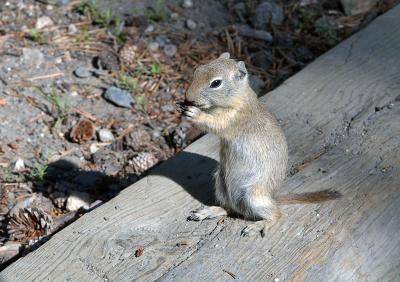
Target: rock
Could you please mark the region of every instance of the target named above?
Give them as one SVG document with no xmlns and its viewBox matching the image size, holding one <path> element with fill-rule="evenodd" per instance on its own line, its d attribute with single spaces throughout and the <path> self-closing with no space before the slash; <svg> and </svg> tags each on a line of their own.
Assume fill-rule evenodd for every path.
<svg viewBox="0 0 400 282">
<path fill-rule="evenodd" d="M 192 0 L 184 0 L 182 4 L 183 7 L 186 8 L 192 8 L 193 6 L 194 5 Z"/>
<path fill-rule="evenodd" d="M 54 24 L 50 17 L 46 16 L 41 16 L 43 17 L 38 18 L 36 24 L 36 29 L 40 30 L 46 27 L 49 27 L 53 25 Z"/>
<path fill-rule="evenodd" d="M 193 20 L 189 19 L 187 19 L 186 22 L 186 27 L 190 29 L 191 30 L 192 30 L 196 29 L 197 25 Z"/>
<path fill-rule="evenodd" d="M 151 42 L 148 44 L 148 46 L 149 50 L 154 52 L 158 50 L 159 48 L 159 43 L 155 41 Z"/>
<path fill-rule="evenodd" d="M 121 152 L 114 151 L 109 147 L 104 147 L 99 150 L 94 154 L 92 156 L 92 162 L 96 165 L 97 173 L 101 175 L 102 177 L 107 176 L 115 176 L 122 168 L 125 160 Z"/>
<path fill-rule="evenodd" d="M 22 158 L 18 158 L 15 162 L 13 171 L 17 171 L 15 172 L 21 171 L 25 169 L 25 164 L 23 159 Z"/>
<path fill-rule="evenodd" d="M 250 18 L 253 25 L 257 28 L 263 29 L 267 27 L 270 23 L 277 25 L 283 24 L 284 16 L 283 10 L 281 6 L 272 1 L 265 1 L 260 4 L 256 8 L 254 16 Z"/>
<path fill-rule="evenodd" d="M 104 98 L 109 101 L 118 106 L 127 108 L 131 108 L 134 103 L 134 100 L 129 92 L 116 87 L 112 86 L 108 88 L 104 94 Z"/>
<path fill-rule="evenodd" d="M 102 148 L 104 146 L 102 146 L 98 144 L 92 143 L 94 144 L 90 144 L 89 149 L 90 154 L 95 154 L 98 150 Z"/>
<path fill-rule="evenodd" d="M 69 26 L 68 24 L 68 34 L 72 35 L 76 34 L 78 30 L 74 24 L 70 24 Z"/>
<path fill-rule="evenodd" d="M 87 68 L 83 67 L 78 67 L 74 72 L 75 76 L 79 78 L 87 78 L 91 76 L 91 73 Z"/>
<path fill-rule="evenodd" d="M 156 35 L 155 41 L 158 43 L 161 48 L 166 47 L 164 46 L 170 43 L 170 39 L 167 36 L 163 35 L 158 35 L 157 37 Z"/>
<path fill-rule="evenodd" d="M 69 211 L 76 211 L 80 209 L 80 208 L 89 209 L 90 205 L 92 201 L 91 197 L 88 193 L 76 191 L 73 191 L 66 201 L 66 209 Z"/>
<path fill-rule="evenodd" d="M 265 51 L 258 51 L 252 56 L 251 60 L 254 65 L 264 70 L 268 70 L 272 65 L 272 56 L 269 52 Z"/>
<path fill-rule="evenodd" d="M 354 15 L 364 13 L 369 11 L 380 1 L 378 0 L 365 0 L 361 1 L 357 0 L 341 0 L 342 5 L 344 9 L 346 15 Z"/>
<path fill-rule="evenodd" d="M 166 46 L 165 44 L 164 50 L 163 50 L 165 54 L 169 57 L 174 57 L 177 51 L 177 47 L 175 45 L 171 44 L 167 44 Z"/>
<path fill-rule="evenodd" d="M 251 87 L 255 92 L 257 95 L 261 95 L 262 94 L 261 91 L 265 85 L 263 80 L 258 77 L 259 76 L 253 75 L 249 75 L 249 82 Z"/>
<path fill-rule="evenodd" d="M 110 130 L 103 128 L 105 129 L 100 129 L 97 133 L 99 140 L 99 141 L 104 142 L 110 142 L 114 140 L 114 136 Z"/>
<path fill-rule="evenodd" d="M 22 51 L 22 58 L 24 62 L 27 66 L 33 66 L 38 67 L 42 64 L 44 63 L 44 56 L 42 52 L 40 50 L 36 49 L 27 48 L 23 48 Z"/>
<path fill-rule="evenodd" d="M 257 30 L 253 29 L 248 26 L 244 25 L 236 27 L 238 30 L 240 35 L 246 37 L 262 40 L 269 43 L 273 41 L 273 37 L 272 36 L 269 32 L 261 30 Z"/>
<path fill-rule="evenodd" d="M 149 25 L 149 27 L 148 25 L 144 31 L 146 33 L 152 33 L 154 30 L 155 29 L 153 25 Z"/>
</svg>

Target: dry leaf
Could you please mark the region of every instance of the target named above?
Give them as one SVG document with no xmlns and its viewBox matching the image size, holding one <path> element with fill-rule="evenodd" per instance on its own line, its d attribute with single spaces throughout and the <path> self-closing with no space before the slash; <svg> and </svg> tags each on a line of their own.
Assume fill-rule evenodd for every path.
<svg viewBox="0 0 400 282">
<path fill-rule="evenodd" d="M 135 257 L 139 257 L 143 255 L 144 251 L 144 248 L 141 247 L 139 248 L 135 251 Z"/>
</svg>

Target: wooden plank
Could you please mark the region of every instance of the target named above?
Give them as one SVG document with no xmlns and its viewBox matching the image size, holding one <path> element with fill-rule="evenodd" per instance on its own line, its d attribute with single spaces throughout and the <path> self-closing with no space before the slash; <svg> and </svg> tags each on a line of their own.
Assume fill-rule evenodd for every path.
<svg viewBox="0 0 400 282">
<path fill-rule="evenodd" d="M 282 193 L 313 191 L 330 188 L 338 190 L 344 194 L 343 200 L 318 205 L 300 205 L 285 207 L 285 218 L 267 234 L 267 238 L 240 238 L 240 231 L 247 223 L 242 219 L 226 218 L 224 223 L 219 225 L 215 221 L 185 222 L 189 211 L 208 201 L 212 190 L 211 172 L 216 167 L 218 140 L 209 134 L 193 144 L 186 150 L 161 166 L 150 175 L 126 189 L 114 199 L 84 216 L 57 234 L 43 246 L 11 265 L 0 274 L 0 281 L 92 281 L 173 280 L 229 280 L 233 278 L 226 271 L 234 273 L 238 280 L 322 281 L 377 280 L 400 280 L 400 216 L 400 111 L 399 107 L 400 71 L 400 6 L 397 6 L 364 29 L 321 57 L 262 99 L 283 123 L 289 144 L 293 174 L 282 189 Z M 143 255 L 137 258 L 134 254 L 138 247 L 144 247 Z M 181 241 L 187 245 L 177 246 Z"/>
</svg>

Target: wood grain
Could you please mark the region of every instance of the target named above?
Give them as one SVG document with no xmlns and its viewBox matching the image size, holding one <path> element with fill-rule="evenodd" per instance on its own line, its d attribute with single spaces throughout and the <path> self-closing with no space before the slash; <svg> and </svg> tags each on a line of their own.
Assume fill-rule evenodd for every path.
<svg viewBox="0 0 400 282">
<path fill-rule="evenodd" d="M 233 279 L 232 274 L 240 281 L 272 281 L 277 278 L 282 281 L 400 281 L 400 47 L 400 5 L 373 21 L 369 26 L 319 58 L 278 88 L 261 99 L 282 122 L 290 146 L 291 175 L 280 193 L 317 191 L 323 189 L 336 189 L 345 196 L 340 200 L 321 204 L 288 206 L 284 208 L 284 218 L 265 237 L 243 238 L 238 235 L 247 221 L 229 217 L 220 225 L 217 221 L 187 222 L 186 218 L 190 211 L 211 200 L 212 182 L 211 174 L 216 165 L 218 141 L 214 136 L 208 135 L 194 143 L 185 151 L 160 166 L 147 177 L 129 187 L 112 200 L 84 216 L 57 234 L 40 248 L 15 262 L 0 274 L 0 281 L 100 281 L 165 280 L 227 281 Z M 143 247 L 143 256 L 135 257 L 135 251 Z"/>
</svg>

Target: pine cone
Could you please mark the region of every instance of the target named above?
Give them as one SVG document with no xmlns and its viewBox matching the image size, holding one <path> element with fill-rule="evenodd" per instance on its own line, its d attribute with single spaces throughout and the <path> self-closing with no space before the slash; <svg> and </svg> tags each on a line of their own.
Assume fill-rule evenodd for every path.
<svg viewBox="0 0 400 282">
<path fill-rule="evenodd" d="M 131 147 L 134 151 L 138 151 L 142 148 L 146 146 L 146 144 L 150 142 L 151 141 L 151 137 L 149 133 L 144 129 L 143 128 L 139 128 L 133 132 L 129 134 L 128 138 L 126 138 L 127 147 Z"/>
<path fill-rule="evenodd" d="M 121 63 L 128 66 L 134 63 L 136 58 L 137 46 L 128 44 L 126 44 L 120 49 L 119 54 Z"/>
<path fill-rule="evenodd" d="M 88 141 L 93 138 L 93 137 L 95 133 L 95 127 L 93 123 L 89 120 L 84 119 L 80 121 L 71 129 L 70 136 L 70 138 L 75 142 L 80 144 Z"/>
<path fill-rule="evenodd" d="M 50 234 L 52 230 L 53 225 L 53 221 L 50 215 L 37 208 L 27 208 L 23 209 L 20 209 L 18 214 L 11 218 L 7 226 L 8 233 L 11 240 L 22 241 L 24 242 L 32 240 L 36 240 L 43 236 Z"/>
<path fill-rule="evenodd" d="M 142 173 L 153 166 L 158 163 L 158 159 L 151 153 L 145 152 L 141 152 L 135 157 L 131 160 L 132 166 L 133 164 L 134 170 L 138 173 Z"/>
<path fill-rule="evenodd" d="M 29 183 L 0 183 L 0 221 L 4 219 L 10 208 L 11 208 L 18 202 L 32 193 L 32 183 L 28 182 Z"/>
</svg>

